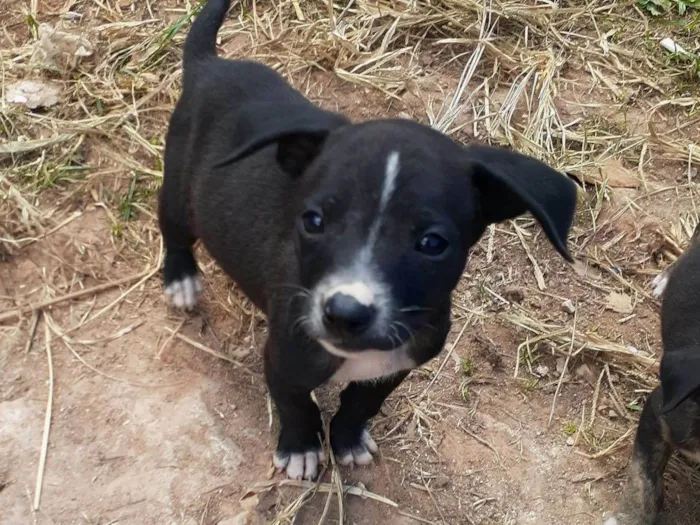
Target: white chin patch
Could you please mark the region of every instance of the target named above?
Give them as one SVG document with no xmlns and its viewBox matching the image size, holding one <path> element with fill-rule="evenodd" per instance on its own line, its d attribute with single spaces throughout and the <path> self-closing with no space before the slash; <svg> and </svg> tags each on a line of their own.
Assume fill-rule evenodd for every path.
<svg viewBox="0 0 700 525">
<path fill-rule="evenodd" d="M 604 523 L 603 525 L 621 525 L 615 516 L 608 518 Z"/>
<path fill-rule="evenodd" d="M 181 280 L 173 281 L 165 290 L 165 295 L 173 306 L 182 309 L 189 310 L 195 307 L 197 303 L 197 295 L 203 291 L 202 277 L 198 274 L 193 276 L 188 276 Z"/>
<path fill-rule="evenodd" d="M 279 472 L 284 470 L 288 478 L 299 480 L 304 479 L 309 480 L 313 480 L 317 477 L 319 464 L 323 462 L 323 453 L 321 449 L 317 449 L 303 453 L 293 453 L 286 456 L 282 456 L 275 453 L 273 457 L 273 463 Z"/>
<path fill-rule="evenodd" d="M 351 451 L 346 453 L 342 456 L 337 458 L 338 463 L 343 466 L 362 465 L 369 465 L 373 460 L 373 454 L 378 453 L 378 446 L 367 430 L 363 430 L 363 433 L 361 437 L 361 444 Z"/>
<path fill-rule="evenodd" d="M 669 280 L 669 274 L 668 270 L 656 276 L 652 282 L 652 293 L 654 297 L 659 298 L 663 295 Z"/>
</svg>

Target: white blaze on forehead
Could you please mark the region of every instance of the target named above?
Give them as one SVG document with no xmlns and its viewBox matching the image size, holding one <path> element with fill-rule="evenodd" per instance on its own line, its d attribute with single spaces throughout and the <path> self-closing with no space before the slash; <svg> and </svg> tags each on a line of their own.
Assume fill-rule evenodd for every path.
<svg viewBox="0 0 700 525">
<path fill-rule="evenodd" d="M 388 204 L 396 188 L 396 180 L 400 170 L 400 157 L 398 151 L 392 151 L 387 158 L 379 206 L 377 214 L 371 227 L 367 246 L 363 253 L 364 258 L 368 258 L 372 248 L 376 243 L 382 223 L 384 214 Z"/>
<path fill-rule="evenodd" d="M 330 289 L 326 295 L 326 300 L 336 294 L 342 294 L 351 297 L 364 306 L 370 306 L 374 303 L 375 295 L 372 289 L 362 282 L 358 281 L 339 285 Z"/>
<path fill-rule="evenodd" d="M 400 169 L 399 154 L 397 151 L 392 151 L 387 158 L 383 188 L 380 203 L 380 213 L 383 213 L 394 191 L 398 174 Z"/>
</svg>

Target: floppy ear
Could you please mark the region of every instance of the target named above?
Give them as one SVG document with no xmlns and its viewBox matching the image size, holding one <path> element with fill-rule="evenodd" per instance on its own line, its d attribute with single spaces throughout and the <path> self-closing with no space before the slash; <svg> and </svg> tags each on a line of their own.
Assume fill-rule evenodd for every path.
<svg viewBox="0 0 700 525">
<path fill-rule="evenodd" d="M 561 255 L 569 262 L 573 261 L 567 247 L 567 237 L 572 223 L 576 205 L 577 191 L 575 183 L 564 175 L 535 159 L 509 150 L 476 145 L 466 147 L 468 158 L 474 169 L 474 180 L 481 194 L 482 210 L 488 224 L 499 222 L 519 216 L 528 211 L 537 219 L 550 241 Z"/>
<path fill-rule="evenodd" d="M 695 348 L 677 350 L 663 355 L 660 367 L 660 374 L 663 396 L 663 413 L 669 412 L 676 408 L 694 392 L 700 388 L 700 348 Z"/>
<path fill-rule="evenodd" d="M 237 113 L 231 134 L 233 138 L 232 151 L 214 166 L 218 168 L 231 164 L 273 143 L 278 143 L 278 148 L 276 158 L 281 167 L 292 176 L 299 176 L 320 151 L 326 138 L 332 130 L 349 123 L 345 117 L 322 109 L 306 101 L 280 103 L 256 103 L 248 104 Z"/>
</svg>

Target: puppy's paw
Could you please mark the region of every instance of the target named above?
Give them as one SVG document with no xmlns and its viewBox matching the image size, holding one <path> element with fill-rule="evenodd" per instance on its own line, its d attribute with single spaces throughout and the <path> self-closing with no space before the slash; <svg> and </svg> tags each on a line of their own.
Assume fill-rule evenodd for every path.
<svg viewBox="0 0 700 525">
<path fill-rule="evenodd" d="M 656 276 L 652 282 L 652 294 L 656 299 L 661 298 L 665 290 L 668 283 L 669 277 L 669 270 L 665 270 L 660 274 Z"/>
<path fill-rule="evenodd" d="M 165 295 L 169 300 L 172 305 L 178 308 L 186 310 L 190 310 L 196 306 L 198 294 L 203 291 L 202 277 L 198 274 L 193 275 L 183 276 L 181 279 L 170 282 L 165 289 Z"/>
<path fill-rule="evenodd" d="M 313 480 L 317 477 L 319 464 L 322 463 L 324 458 L 322 450 L 318 449 L 297 453 L 286 453 L 276 452 L 273 457 L 273 463 L 279 472 L 285 471 L 288 478 L 299 480 L 304 479 L 309 480 Z"/>
<path fill-rule="evenodd" d="M 360 436 L 354 443 L 342 445 L 337 440 L 333 448 L 338 463 L 345 466 L 360 465 L 369 465 L 373 460 L 373 455 L 378 452 L 378 446 L 366 429 L 362 429 Z"/>
</svg>

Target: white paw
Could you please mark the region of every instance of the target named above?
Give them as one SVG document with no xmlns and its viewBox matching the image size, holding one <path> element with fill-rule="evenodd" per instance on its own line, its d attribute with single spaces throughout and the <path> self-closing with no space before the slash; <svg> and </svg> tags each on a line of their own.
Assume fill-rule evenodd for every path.
<svg viewBox="0 0 700 525">
<path fill-rule="evenodd" d="M 275 453 L 273 457 L 273 465 L 280 471 L 285 470 L 288 478 L 300 480 L 300 479 L 313 480 L 317 477 L 318 471 L 318 466 L 323 460 L 323 453 L 321 449 L 300 453 L 294 453 L 284 456 Z"/>
<path fill-rule="evenodd" d="M 615 516 L 612 516 L 605 521 L 603 525 L 621 525 L 620 523 Z"/>
<path fill-rule="evenodd" d="M 346 466 L 353 465 L 367 465 L 373 461 L 373 454 L 377 454 L 378 447 L 367 430 L 363 430 L 361 438 L 361 444 L 352 450 L 337 458 L 338 464 Z"/>
<path fill-rule="evenodd" d="M 665 271 L 660 274 L 656 276 L 652 282 L 652 293 L 654 297 L 659 298 L 662 296 L 669 280 L 668 275 L 669 271 Z M 604 525 L 608 525 L 607 523 Z M 615 525 L 615 523 L 611 524 Z"/>
<path fill-rule="evenodd" d="M 202 277 L 198 274 L 193 276 L 188 276 L 181 280 L 172 282 L 165 290 L 165 294 L 173 305 L 178 308 L 188 310 L 192 309 L 197 303 L 197 295 L 203 291 Z"/>
</svg>

